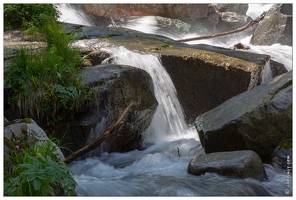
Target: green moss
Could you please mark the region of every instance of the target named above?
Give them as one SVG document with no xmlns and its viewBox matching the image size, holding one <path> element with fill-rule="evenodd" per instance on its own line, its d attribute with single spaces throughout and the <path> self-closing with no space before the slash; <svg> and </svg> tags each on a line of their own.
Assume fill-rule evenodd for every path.
<svg viewBox="0 0 296 200">
<path fill-rule="evenodd" d="M 290 140 L 285 140 L 283 141 L 279 144 L 277 148 L 278 148 L 278 150 L 282 149 L 283 148 L 288 149 L 292 148 L 292 141 Z"/>
<path fill-rule="evenodd" d="M 171 48 L 172 46 L 168 44 L 160 46 L 163 48 Z"/>
<path fill-rule="evenodd" d="M 18 123 L 24 123 L 31 124 L 32 123 L 32 119 L 30 118 L 23 118 L 25 119 L 20 119 L 22 120 Z"/>
</svg>

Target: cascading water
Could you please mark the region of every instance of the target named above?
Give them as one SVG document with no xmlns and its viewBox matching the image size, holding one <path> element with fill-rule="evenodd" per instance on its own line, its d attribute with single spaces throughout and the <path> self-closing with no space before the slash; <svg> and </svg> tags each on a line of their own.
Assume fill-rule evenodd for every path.
<svg viewBox="0 0 296 200">
<path fill-rule="evenodd" d="M 136 150 L 125 153 L 103 153 L 98 157 L 93 157 L 78 161 L 74 161 L 68 165 L 74 174 L 74 177 L 77 182 L 77 192 L 79 196 L 217 196 L 272 195 L 281 196 L 285 195 L 287 177 L 285 173 L 274 168 L 270 165 L 264 164 L 269 179 L 261 182 L 250 178 L 243 179 L 221 176 L 214 173 L 209 173 L 199 176 L 194 176 L 187 173 L 188 162 L 195 156 L 204 152 L 200 142 L 196 140 L 198 136 L 191 133 L 189 127 L 185 122 L 181 106 L 177 99 L 177 95 L 170 78 L 162 66 L 159 58 L 155 55 L 130 51 L 123 47 L 116 47 L 105 44 L 98 44 L 94 39 L 91 43 L 100 47 L 100 49 L 108 52 L 112 55 L 112 59 L 104 61 L 119 64 L 129 65 L 146 70 L 151 76 L 153 80 L 155 95 L 159 104 L 157 111 L 150 126 L 145 134 L 145 142 L 150 145 L 144 150 L 140 151 Z M 286 62 L 285 67 L 292 69 L 291 53 L 284 50 L 281 54 L 272 52 L 276 58 L 282 57 Z M 267 48 L 250 46 L 253 49 L 259 51 L 267 51 Z M 249 41 L 250 35 L 238 41 L 233 40 L 232 42 L 237 43 L 243 41 Z M 220 44 L 224 47 L 231 45 L 230 44 Z M 144 18 L 151 21 L 153 17 Z M 132 28 L 132 22 L 128 25 Z M 154 22 L 149 25 L 154 26 Z M 269 46 L 269 51 L 273 50 Z M 155 26 L 153 31 L 157 30 Z M 145 20 L 141 21 L 145 24 Z"/>
<path fill-rule="evenodd" d="M 262 72 L 262 76 L 261 74 L 262 79 L 261 82 L 262 84 L 270 81 L 273 79 L 272 74 L 270 63 L 270 61 L 266 61 L 268 62 L 266 63 Z"/>
<path fill-rule="evenodd" d="M 171 79 L 165 69 L 161 64 L 160 58 L 156 55 L 139 53 L 131 51 L 121 46 L 122 47 L 115 47 L 101 50 L 108 52 L 112 55 L 105 63 L 111 60 L 113 64 L 119 64 L 128 65 L 142 69 L 149 73 L 153 80 L 154 90 L 155 96 L 159 104 L 152 120 L 151 124 L 148 128 L 145 134 L 145 138 L 144 142 L 149 143 L 156 143 L 161 141 L 166 140 L 178 139 L 187 133 L 189 128 L 185 121 L 183 111 L 181 106 L 178 100 L 176 90 Z"/>
</svg>

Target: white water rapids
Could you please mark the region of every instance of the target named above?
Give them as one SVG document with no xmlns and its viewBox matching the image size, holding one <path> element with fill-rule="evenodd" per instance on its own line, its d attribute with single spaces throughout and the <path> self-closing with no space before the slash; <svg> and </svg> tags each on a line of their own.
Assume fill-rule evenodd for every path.
<svg viewBox="0 0 296 200">
<path fill-rule="evenodd" d="M 99 156 L 73 162 L 68 165 L 74 175 L 73 175 L 78 184 L 77 191 L 79 196 L 219 196 L 270 195 L 281 196 L 285 195 L 286 184 L 285 183 L 287 179 L 285 171 L 279 171 L 270 165 L 264 164 L 269 179 L 261 182 L 251 178 L 243 179 L 221 176 L 214 173 L 209 173 L 199 176 L 194 176 L 187 173 L 188 162 L 195 156 L 204 153 L 195 130 L 190 128 L 184 119 L 182 108 L 178 100 L 175 88 L 169 76 L 162 65 L 157 55 L 147 54 L 131 51 L 122 46 L 118 47 L 109 44 L 97 43 L 95 39 L 90 41 L 90 43 L 85 43 L 81 42 L 80 44 L 102 49 L 108 52 L 112 55 L 112 59 L 103 61 L 109 63 L 129 65 L 146 70 L 151 76 L 153 81 L 155 94 L 159 105 L 151 124 L 144 134 L 145 138 L 144 143 L 148 147 L 144 150 L 140 151 L 136 150 L 125 153 L 103 153 Z M 292 47 L 278 45 L 274 45 L 267 47 L 250 45 L 253 52 L 268 54 L 277 61 L 283 63 L 288 70 L 292 70 Z M 126 27 L 148 33 L 152 33 L 156 34 L 158 29 L 153 15 L 149 17 L 139 18 L 129 22 Z M 242 38 L 234 39 L 227 43 L 215 41 L 215 46 L 229 47 L 239 42 L 249 45 L 250 36 Z M 66 10 L 62 11 L 63 19 L 74 19 L 71 14 L 77 17 L 77 13 L 71 11 L 71 7 L 64 7 Z M 90 25 L 91 23 L 84 18 L 76 24 Z M 181 36 L 184 38 L 195 37 L 197 34 L 189 34 Z M 206 43 L 212 45 L 211 40 L 205 41 L 198 41 L 198 43 Z M 270 80 L 268 71 L 266 73 L 264 81 Z M 251 16 L 256 16 L 256 12 L 249 12 Z M 259 8 L 268 8 L 268 4 Z M 180 158 L 178 154 L 177 148 L 179 148 Z M 188 44 L 196 44 L 196 42 L 191 42 Z"/>
</svg>

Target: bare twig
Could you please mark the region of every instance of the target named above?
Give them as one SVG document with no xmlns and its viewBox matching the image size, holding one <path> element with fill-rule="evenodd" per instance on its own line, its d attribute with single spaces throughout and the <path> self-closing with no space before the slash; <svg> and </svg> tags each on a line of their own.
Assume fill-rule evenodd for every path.
<svg viewBox="0 0 296 200">
<path fill-rule="evenodd" d="M 265 17 L 266 13 L 267 12 L 263 12 L 257 19 L 253 20 L 252 20 L 242 27 L 239 28 L 231 31 L 217 34 L 215 34 L 207 36 L 203 36 L 192 38 L 185 39 L 179 40 L 176 41 L 180 42 L 186 42 L 196 40 L 206 39 L 222 36 L 231 34 L 239 32 L 245 30 L 249 28 L 260 21 Z"/>
</svg>

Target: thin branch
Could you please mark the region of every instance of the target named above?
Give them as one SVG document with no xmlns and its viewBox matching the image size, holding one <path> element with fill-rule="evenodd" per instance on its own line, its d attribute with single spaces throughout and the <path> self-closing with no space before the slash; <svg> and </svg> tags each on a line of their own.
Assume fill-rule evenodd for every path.
<svg viewBox="0 0 296 200">
<path fill-rule="evenodd" d="M 231 34 L 239 32 L 245 30 L 249 28 L 260 21 L 265 17 L 266 13 L 267 12 L 263 12 L 257 19 L 253 20 L 252 20 L 242 27 L 239 28 L 231 31 L 217 34 L 215 34 L 207 36 L 203 36 L 192 38 L 185 39 L 179 40 L 176 41 L 178 42 L 186 42 L 195 40 L 199 40 L 212 38 L 222 36 Z"/>
<path fill-rule="evenodd" d="M 109 137 L 116 128 L 120 125 L 122 121 L 128 113 L 131 108 L 135 103 L 133 102 L 131 102 L 118 119 L 115 124 L 114 124 L 110 126 L 95 140 L 89 144 L 80 149 L 73 153 L 65 159 L 65 163 L 69 163 L 81 156 L 90 151 L 98 147 L 103 141 Z"/>
</svg>

